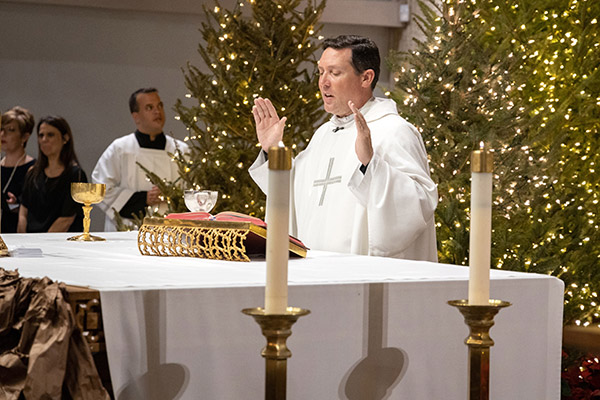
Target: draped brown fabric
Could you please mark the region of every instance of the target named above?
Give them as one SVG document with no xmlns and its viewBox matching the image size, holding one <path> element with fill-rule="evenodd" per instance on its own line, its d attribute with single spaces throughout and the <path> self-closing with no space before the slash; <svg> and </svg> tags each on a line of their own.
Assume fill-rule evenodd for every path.
<svg viewBox="0 0 600 400">
<path fill-rule="evenodd" d="M 102 385 L 93 361 L 92 356 L 80 329 L 76 325 L 72 311 L 66 299 L 66 289 L 63 283 L 55 283 L 46 277 L 41 279 L 21 278 L 17 271 L 6 271 L 0 267 L 0 398 L 8 400 L 24 399 L 28 400 L 57 399 L 108 400 L 109 396 Z"/>
</svg>

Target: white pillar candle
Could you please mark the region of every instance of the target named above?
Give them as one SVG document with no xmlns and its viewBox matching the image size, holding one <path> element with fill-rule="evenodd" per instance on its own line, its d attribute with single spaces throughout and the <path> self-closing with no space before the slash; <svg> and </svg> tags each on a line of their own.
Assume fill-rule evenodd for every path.
<svg viewBox="0 0 600 400">
<path fill-rule="evenodd" d="M 490 279 L 491 249 L 491 226 L 493 154 L 484 148 L 482 143 L 481 149 L 472 152 L 471 163 L 472 178 L 471 185 L 471 202 L 469 268 L 469 285 L 468 298 L 469 304 L 478 305 L 487 305 L 489 301 Z"/>
<path fill-rule="evenodd" d="M 272 147 L 268 151 L 269 161 L 268 187 L 266 216 L 267 228 L 266 257 L 267 268 L 265 292 L 265 313 L 270 314 L 282 314 L 286 312 L 288 299 L 288 285 L 289 227 L 290 172 L 291 168 L 291 150 L 282 144 Z"/>
</svg>

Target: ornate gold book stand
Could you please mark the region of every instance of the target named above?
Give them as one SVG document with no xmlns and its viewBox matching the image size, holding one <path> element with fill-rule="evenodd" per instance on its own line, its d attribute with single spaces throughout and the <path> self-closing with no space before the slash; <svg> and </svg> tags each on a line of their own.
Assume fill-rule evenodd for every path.
<svg viewBox="0 0 600 400">
<path fill-rule="evenodd" d="M 252 256 L 264 257 L 266 244 L 266 228 L 249 222 L 234 221 L 188 220 L 153 218 L 147 217 L 138 232 L 138 247 L 141 255 L 194 257 L 233 261 L 249 261 Z M 290 255 L 306 257 L 307 252 L 306 248 L 290 240 Z"/>
</svg>

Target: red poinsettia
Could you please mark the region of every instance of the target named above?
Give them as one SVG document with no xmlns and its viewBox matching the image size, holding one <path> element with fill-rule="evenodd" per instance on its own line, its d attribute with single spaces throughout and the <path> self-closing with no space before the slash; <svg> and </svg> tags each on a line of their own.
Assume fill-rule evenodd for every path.
<svg viewBox="0 0 600 400">
<path fill-rule="evenodd" d="M 590 355 L 576 359 L 563 369 L 561 376 L 563 381 L 563 387 L 562 400 L 600 400 L 600 358 Z M 566 362 L 568 358 L 567 353 L 563 351 L 563 358 Z"/>
</svg>

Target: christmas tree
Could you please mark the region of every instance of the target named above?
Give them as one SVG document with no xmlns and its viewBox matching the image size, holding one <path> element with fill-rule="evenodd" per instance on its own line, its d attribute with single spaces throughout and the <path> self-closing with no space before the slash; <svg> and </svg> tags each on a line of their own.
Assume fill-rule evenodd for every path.
<svg viewBox="0 0 600 400">
<path fill-rule="evenodd" d="M 207 20 L 200 29 L 204 43 L 199 45 L 198 51 L 210 72 L 205 74 L 197 67 L 188 64 L 185 74 L 185 82 L 191 101 L 178 100 L 175 106 L 177 116 L 185 125 L 188 131 L 186 140 L 190 147 L 190 153 L 187 157 L 176 156 L 175 161 L 179 164 L 181 181 L 177 186 L 166 183 L 160 186 L 171 206 L 170 211 L 186 211 L 181 201 L 181 188 L 205 188 L 219 191 L 220 197 L 215 210 L 230 210 L 260 217 L 264 216 L 265 196 L 251 179 L 247 171 L 259 152 L 252 113 L 253 100 L 258 97 L 270 98 L 281 116 L 288 116 L 284 143 L 297 152 L 306 146 L 315 127 L 322 122 L 324 115 L 321 105 L 316 68 L 316 52 L 319 48 L 318 35 L 321 28 L 318 22 L 326 3 L 309 0 L 300 11 L 301 0 L 274 0 L 258 1 L 238 2 L 233 10 L 224 10 L 217 1 L 212 9 L 205 9 Z"/>
<path fill-rule="evenodd" d="M 447 2 L 442 5 L 421 3 L 422 16 L 416 20 L 426 36 L 425 40 L 416 40 L 415 49 L 409 53 L 401 53 L 392 58 L 392 69 L 399 71 L 396 80 L 396 88 L 390 95 L 397 101 L 404 116 L 420 129 L 429 153 L 432 176 L 438 185 L 440 200 L 436 214 L 439 256 L 441 261 L 457 264 L 466 264 L 468 260 L 468 215 L 470 183 L 469 162 L 470 152 L 484 142 L 491 148 L 498 149 L 495 173 L 501 176 L 513 175 L 512 169 L 503 167 L 510 164 L 515 155 L 515 149 L 522 145 L 523 136 L 519 134 L 519 121 L 525 110 L 514 105 L 509 98 L 514 85 L 508 73 L 515 63 L 514 59 L 500 56 L 501 46 L 492 46 L 489 39 L 484 36 L 485 28 L 480 22 L 482 15 L 476 4 L 458 1 L 453 4 Z M 508 181 L 504 177 L 499 183 Z"/>
<path fill-rule="evenodd" d="M 447 0 L 441 4 L 434 2 L 421 2 L 422 16 L 417 19 L 424 35 L 411 52 L 398 54 L 391 58 L 393 69 L 399 72 L 395 88 L 390 95 L 398 101 L 402 113 L 421 130 L 429 153 L 432 176 L 439 186 L 440 200 L 436 214 L 440 261 L 466 264 L 468 260 L 469 155 L 481 139 L 496 150 L 493 222 L 492 265 L 498 268 L 552 274 L 565 280 L 565 321 L 586 325 L 598 321 L 597 293 L 600 289 L 600 276 L 596 266 L 600 257 L 597 216 L 599 180 L 595 174 L 600 116 L 600 53 L 597 17 L 600 13 L 600 2 L 559 0 L 506 2 L 498 0 L 475 1 Z"/>
<path fill-rule="evenodd" d="M 596 266 L 600 255 L 597 213 L 600 182 L 594 170 L 599 158 L 594 149 L 599 145 L 600 89 L 600 33 L 597 19 L 600 14 L 600 3 L 591 1 L 563 1 L 550 2 L 536 9 L 535 18 L 519 27 L 522 37 L 521 51 L 523 63 L 520 79 L 528 84 L 522 90 L 522 98 L 535 106 L 533 113 L 540 116 L 543 121 L 530 127 L 531 136 L 536 138 L 535 150 L 539 157 L 548 160 L 546 168 L 542 171 L 538 193 L 539 205 L 532 208 L 530 215 L 531 224 L 538 227 L 541 240 L 532 243 L 530 261 L 539 263 L 542 268 L 563 279 L 566 285 L 565 316 L 567 321 L 585 325 L 598 321 L 597 293 L 600 288 L 600 274 Z M 532 9 L 531 4 L 523 3 L 520 7 Z M 537 34 L 525 34 L 530 31 Z"/>
</svg>

